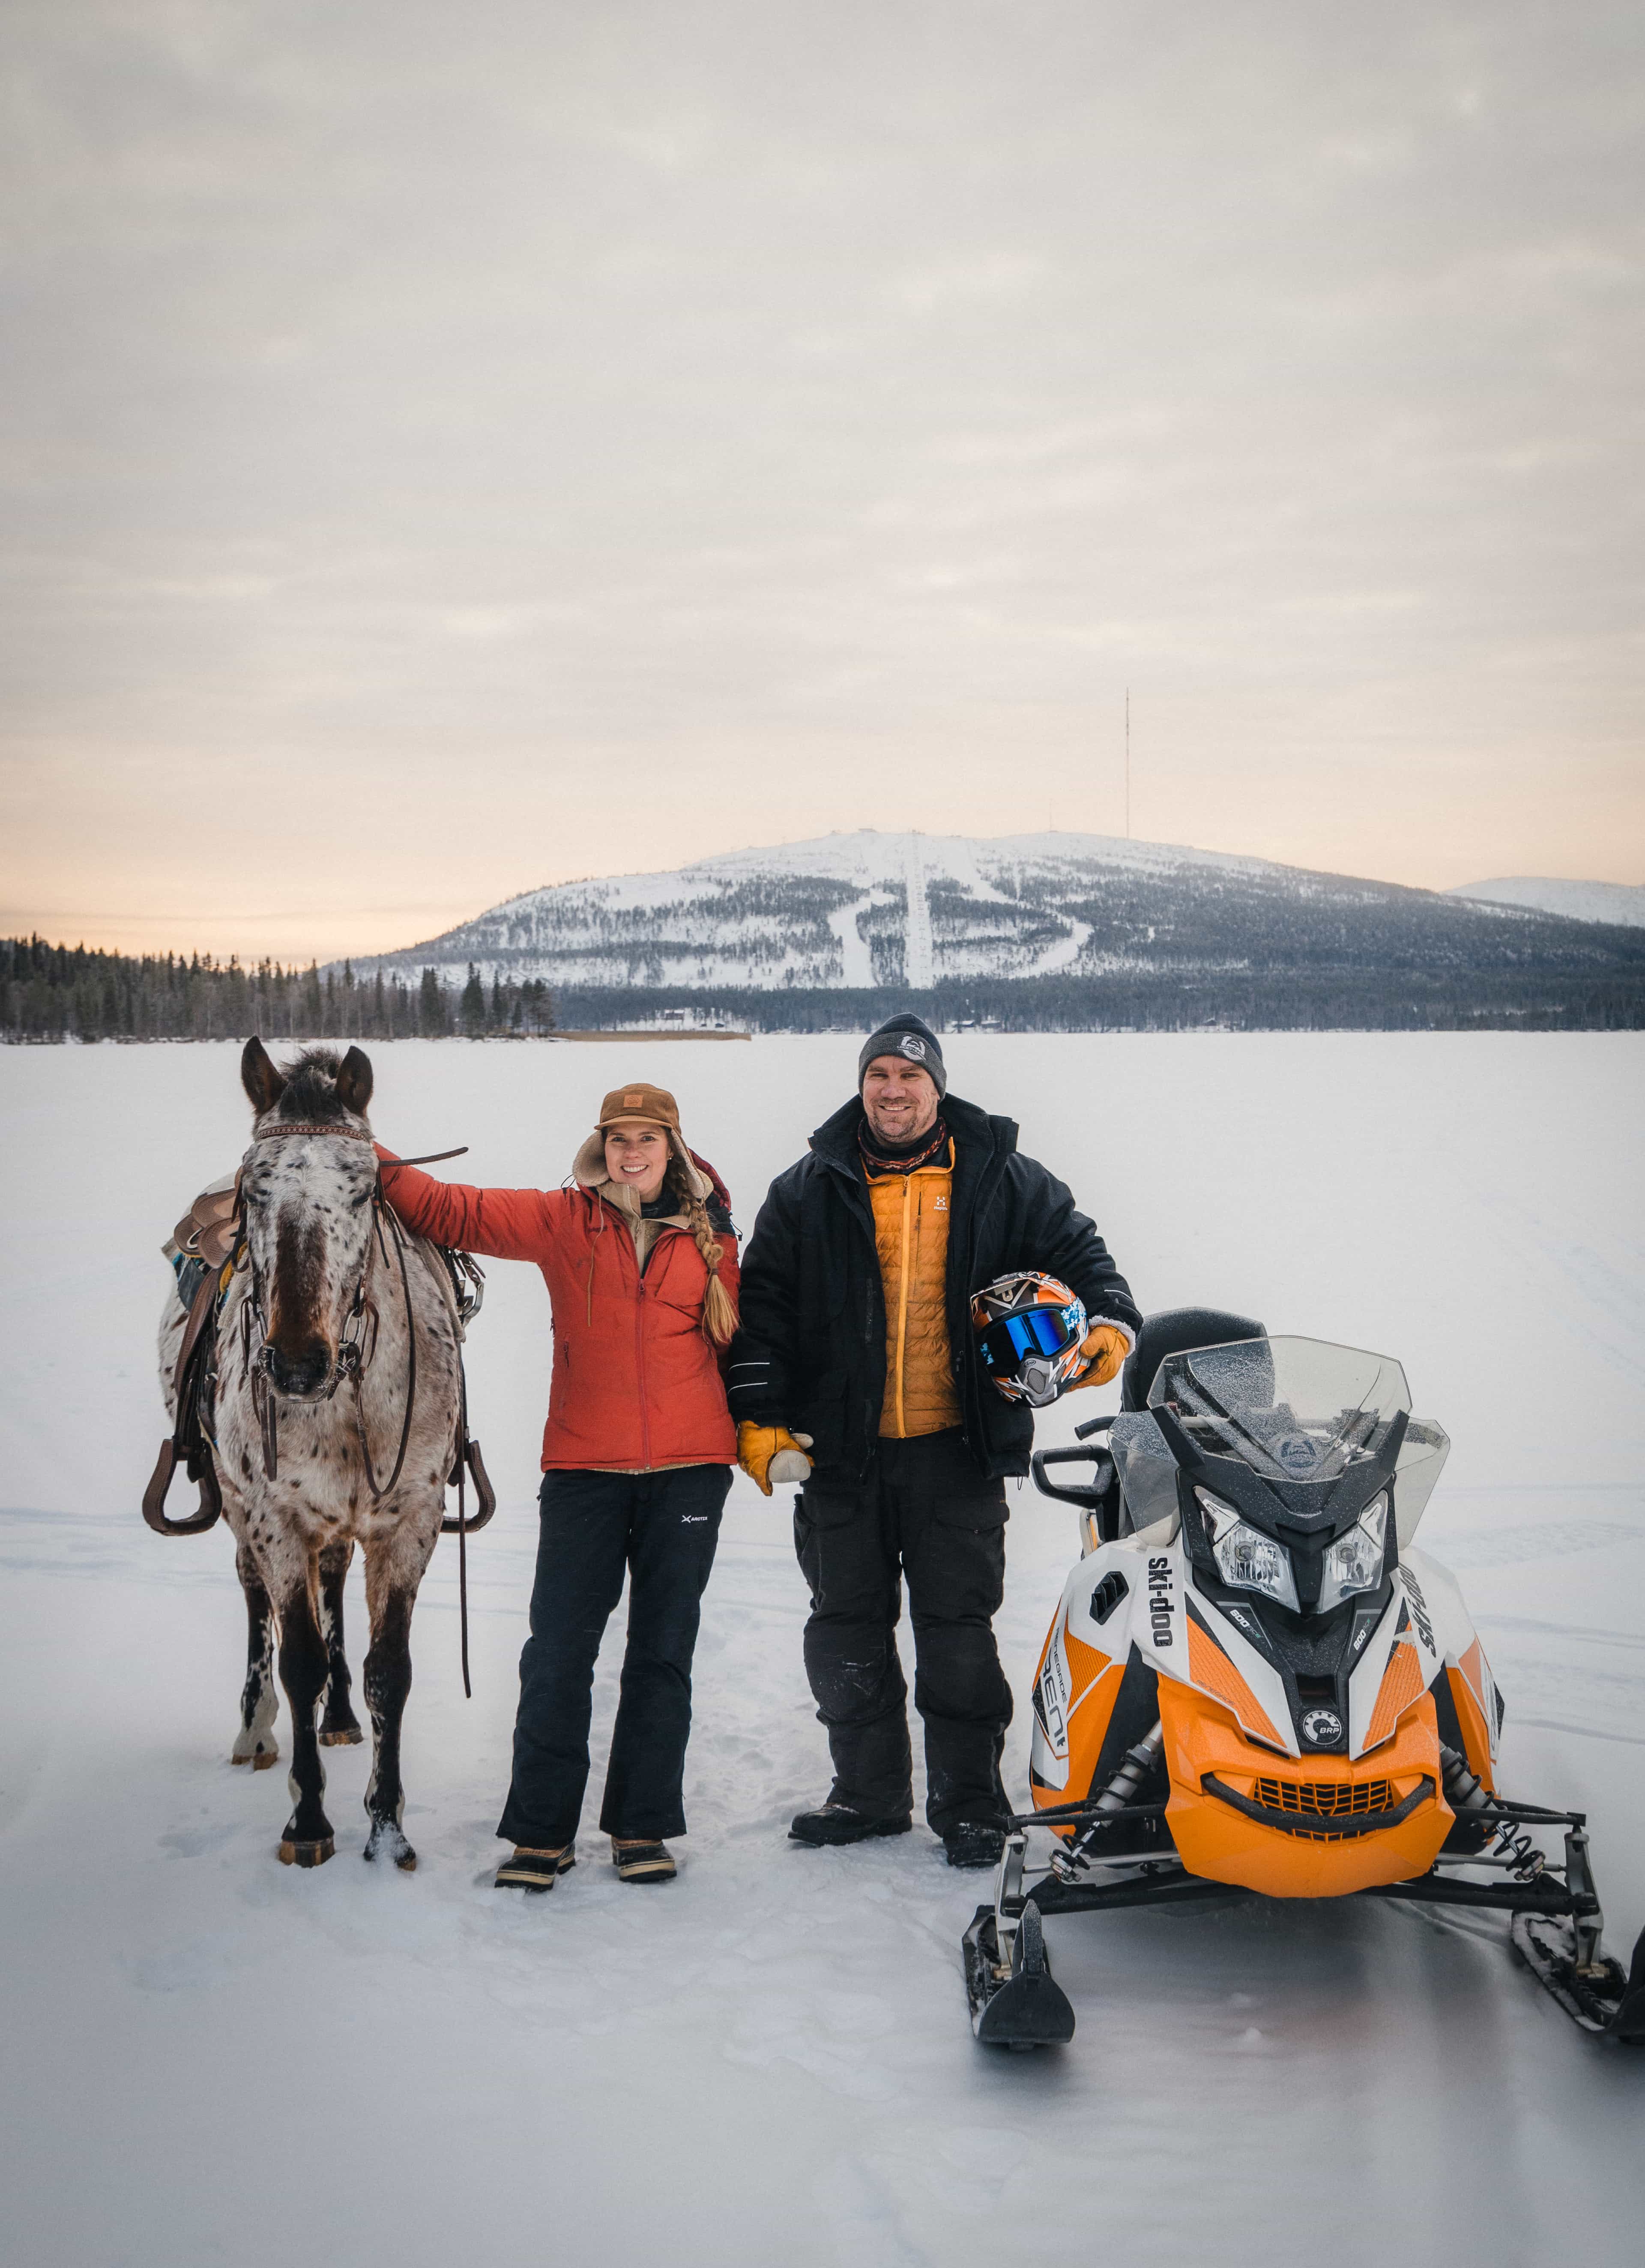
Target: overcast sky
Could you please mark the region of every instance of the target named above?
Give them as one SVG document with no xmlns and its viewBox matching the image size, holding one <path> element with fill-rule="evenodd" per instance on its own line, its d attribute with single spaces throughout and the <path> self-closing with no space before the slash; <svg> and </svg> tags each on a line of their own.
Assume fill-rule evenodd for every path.
<svg viewBox="0 0 1645 2268">
<path fill-rule="evenodd" d="M 98 942 L 309 954 L 407 944 L 529 886 L 850 827 L 1123 831 L 1123 704 L 1132 688 L 1135 834 L 1438 886 L 1519 872 L 1645 880 L 1641 441 L 1645 15 L 1636 4 L 1172 0 L 8 0 L 4 11 L 4 872 L 0 923 Z"/>
</svg>

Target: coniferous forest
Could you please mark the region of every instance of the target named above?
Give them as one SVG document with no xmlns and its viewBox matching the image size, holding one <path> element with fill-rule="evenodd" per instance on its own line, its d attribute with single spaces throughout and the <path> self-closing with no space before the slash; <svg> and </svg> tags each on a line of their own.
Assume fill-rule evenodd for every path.
<svg viewBox="0 0 1645 2268">
<path fill-rule="evenodd" d="M 1645 1025 L 1645 934 L 1602 931 L 1608 949 L 1586 948 L 1597 967 L 1581 965 L 1586 941 L 1570 923 L 1575 968 L 1319 964 L 1221 971 L 1124 970 L 1096 978 L 1076 975 L 864 989 L 563 985 L 551 995 L 546 981 L 468 968 L 460 983 L 431 967 L 358 975 L 347 961 L 322 970 L 173 955 L 134 958 L 30 938 L 0 940 L 0 1042 L 26 1042 L 244 1038 L 255 1031 L 268 1040 L 545 1037 L 570 1028 L 609 1029 L 680 1025 L 790 1032 L 865 1031 L 893 1009 L 913 1008 L 943 1029 L 971 1026 L 1019 1031 L 1637 1029 Z"/>
<path fill-rule="evenodd" d="M 365 1040 L 423 1036 L 540 1037 L 555 1029 L 554 1005 L 546 983 L 498 979 L 487 985 L 471 968 L 466 983 L 454 986 L 429 968 L 414 984 L 395 972 L 358 979 L 347 961 L 336 969 L 285 968 L 269 960 L 251 967 L 203 955 L 133 956 L 51 944 L 37 937 L 0 940 L 0 1039 L 17 1042 L 242 1039 L 254 1032 L 267 1039 Z"/>
</svg>

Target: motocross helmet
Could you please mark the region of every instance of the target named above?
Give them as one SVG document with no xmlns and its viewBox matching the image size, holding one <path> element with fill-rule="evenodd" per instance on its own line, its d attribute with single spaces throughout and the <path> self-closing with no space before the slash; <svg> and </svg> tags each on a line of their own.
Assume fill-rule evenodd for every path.
<svg viewBox="0 0 1645 2268">
<path fill-rule="evenodd" d="M 1040 1271 L 1022 1271 L 1000 1278 L 972 1296 L 970 1311 L 982 1364 L 998 1391 L 1008 1400 L 1024 1402 L 1036 1410 L 1051 1405 L 1082 1368 L 1080 1349 L 1089 1327 L 1083 1302 L 1061 1281 Z"/>
</svg>

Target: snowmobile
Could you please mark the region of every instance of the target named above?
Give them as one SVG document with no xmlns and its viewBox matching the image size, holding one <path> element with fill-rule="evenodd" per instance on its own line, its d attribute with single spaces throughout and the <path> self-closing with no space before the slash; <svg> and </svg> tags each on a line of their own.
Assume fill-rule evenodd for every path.
<svg viewBox="0 0 1645 2268">
<path fill-rule="evenodd" d="M 1043 1924 L 1049 1917 L 1135 1905 L 1187 1905 L 1253 1892 L 1271 1897 L 1376 1896 L 1504 1912 L 1513 1947 L 1539 1982 L 1585 2031 L 1645 2046 L 1645 1932 L 1627 1971 L 1604 1952 L 1583 1814 L 1512 1801 L 1499 1791 L 1496 1758 L 1505 1706 L 1455 1580 L 1412 1540 L 1450 1447 L 1441 1426 L 1413 1418 L 1404 1369 L 1391 1358 L 1305 1338 L 1271 1336 L 1251 1318 L 1190 1308 L 1149 1318 L 1122 1373 L 1122 1409 L 1075 1429 L 1082 1446 L 1036 1452 L 1032 1474 L 1042 1492 L 1080 1507 L 1082 1550 L 1053 1617 L 1034 1682 L 1029 1813 L 1011 1822 L 990 1904 L 978 1909 L 963 1945 L 974 2036 L 986 2044 L 1026 2050 L 1068 2041 L 1074 2011 L 1051 1973 Z M 1029 1837 L 1049 1833 L 1049 1863 L 1029 1866 Z M 1091 1469 L 1077 1482 L 1060 1469 L 1083 1461 Z M 1560 1856 L 1537 1848 L 1562 1830 Z"/>
</svg>

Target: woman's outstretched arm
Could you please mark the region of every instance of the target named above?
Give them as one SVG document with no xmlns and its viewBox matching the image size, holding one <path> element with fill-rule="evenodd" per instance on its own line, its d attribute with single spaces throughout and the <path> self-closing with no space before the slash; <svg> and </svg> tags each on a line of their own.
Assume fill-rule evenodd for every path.
<svg viewBox="0 0 1645 2268">
<path fill-rule="evenodd" d="M 376 1145 L 387 1201 L 408 1229 L 444 1247 L 495 1258 L 542 1261 L 554 1239 L 565 1194 L 533 1189 L 487 1189 L 443 1182 L 412 1167 L 400 1166 L 390 1151 Z"/>
</svg>

